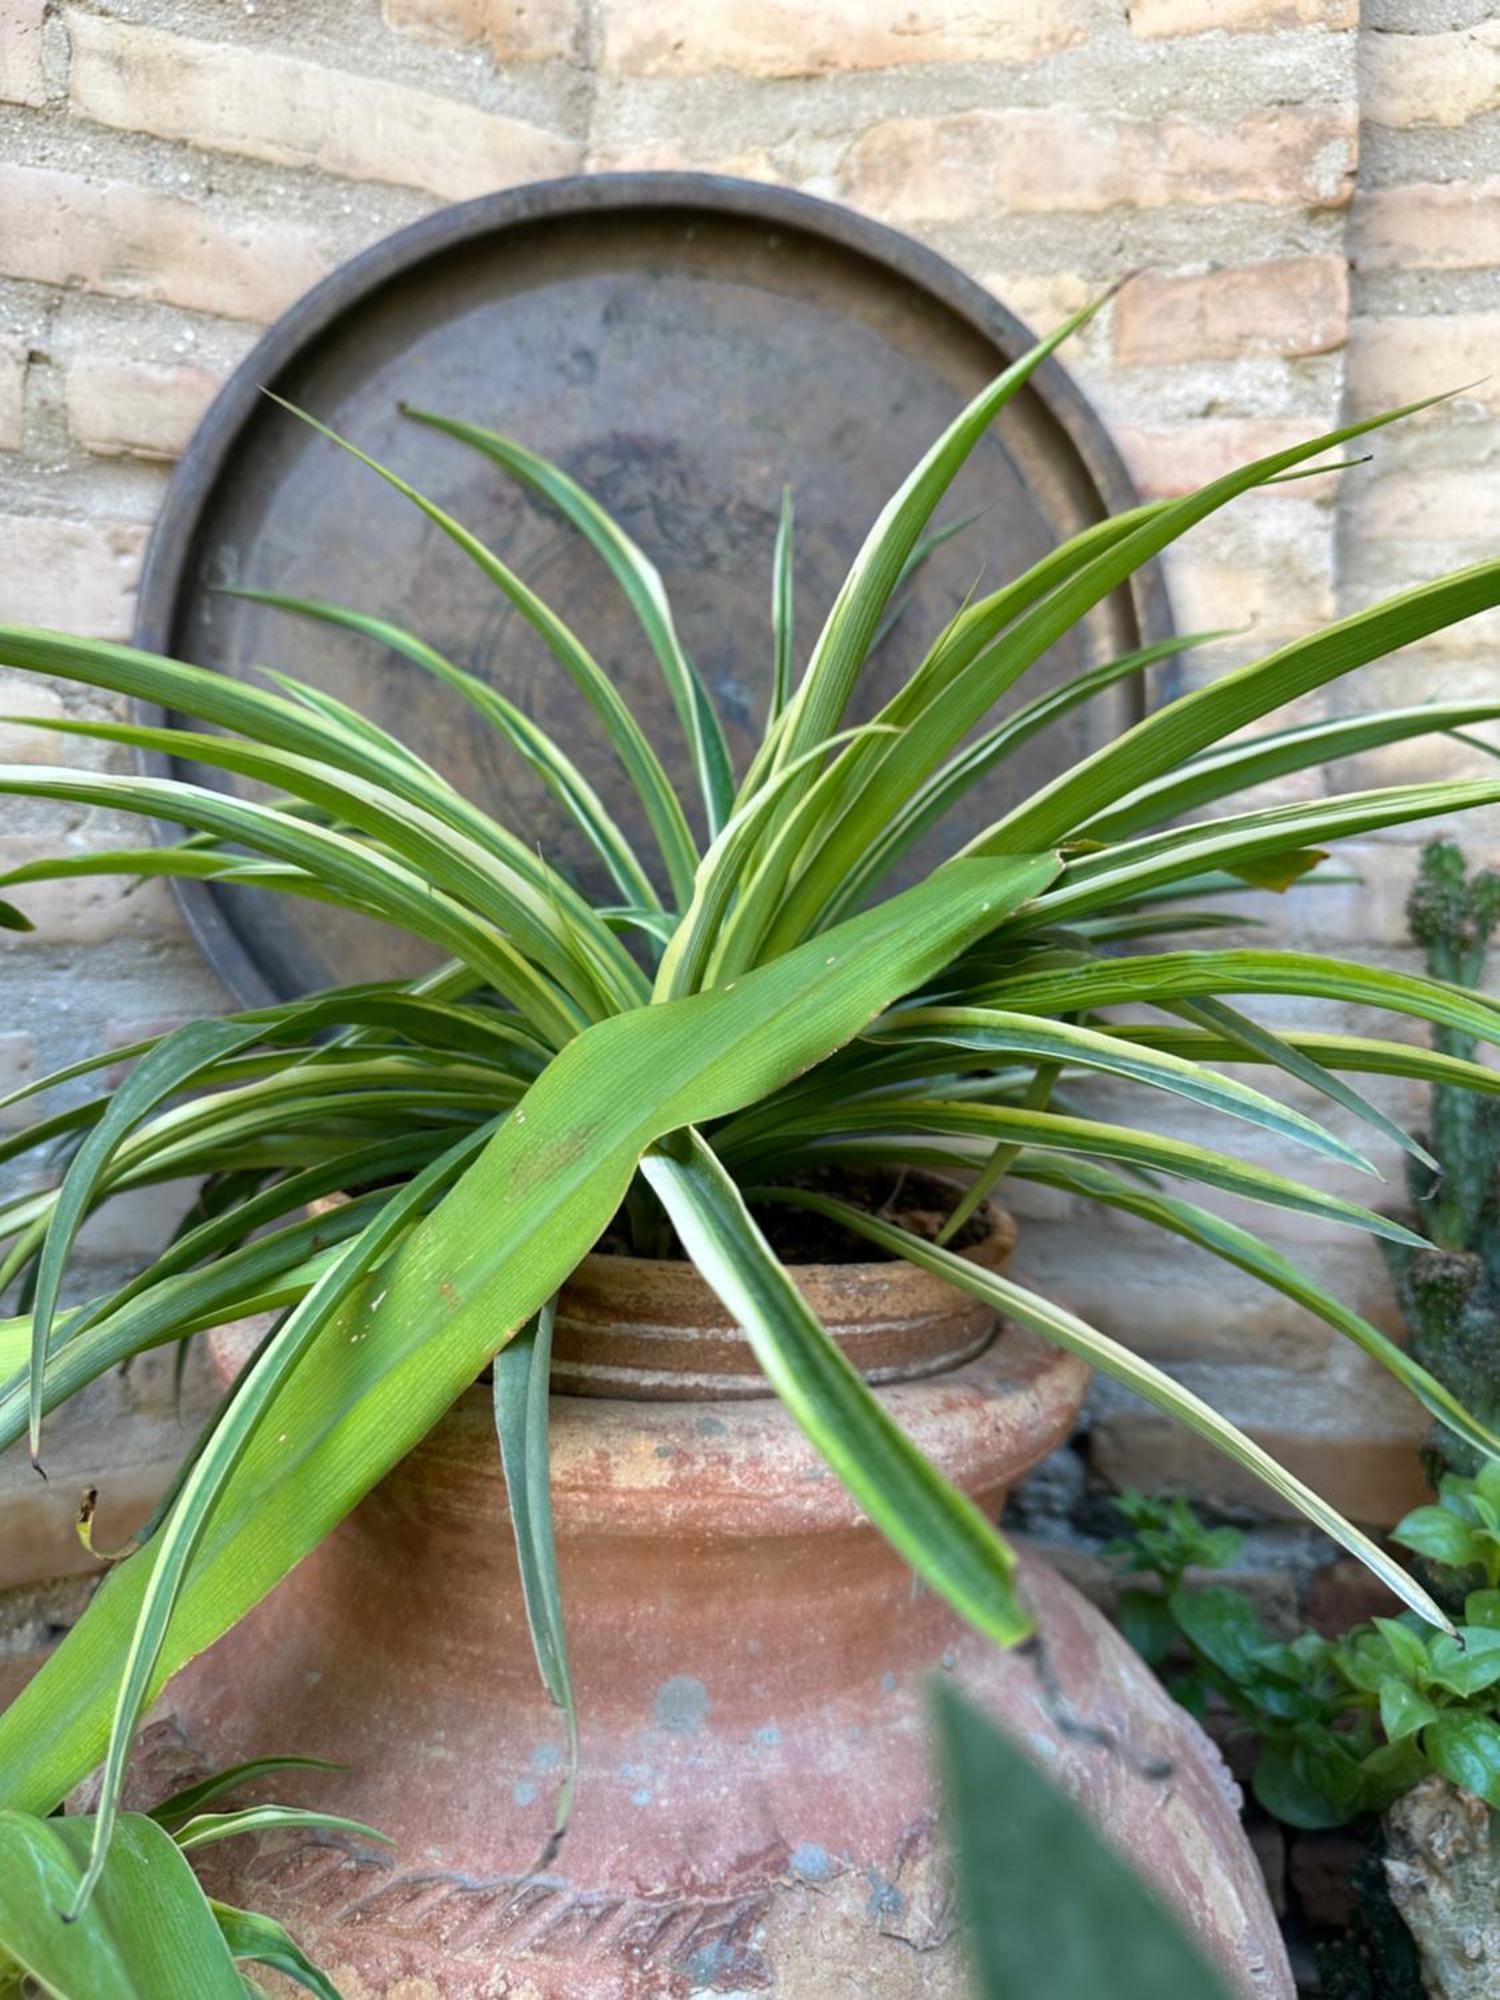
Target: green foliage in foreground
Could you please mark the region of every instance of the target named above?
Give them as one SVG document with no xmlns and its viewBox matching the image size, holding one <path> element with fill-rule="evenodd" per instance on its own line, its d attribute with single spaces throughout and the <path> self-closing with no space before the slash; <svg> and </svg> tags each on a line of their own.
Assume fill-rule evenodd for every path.
<svg viewBox="0 0 1500 2000">
<path fill-rule="evenodd" d="M 1031 2000 L 1042 1983 L 1051 2000 L 1216 2000 L 1228 2000 L 1226 1987 L 1166 1908 L 1077 1808 L 976 1708 L 944 1682 L 931 1690 L 948 1815 L 956 1849 L 957 1885 L 975 1971 L 977 2000 Z"/>
<path fill-rule="evenodd" d="M 119 1815 L 94 1891 L 74 1922 L 60 1920 L 77 1898 L 98 1832 L 95 1815 L 42 1816 L 0 1809 L 0 1996 L 42 1992 L 54 2000 L 239 2000 L 259 1990 L 239 1968 L 245 1963 L 272 1967 L 321 2000 L 340 2000 L 336 1989 L 275 1920 L 207 1897 L 187 1860 L 188 1853 L 223 1839 L 288 1829 L 331 1830 L 372 1842 L 384 1838 L 360 1823 L 315 1811 L 266 1805 L 212 1812 L 202 1810 L 223 1794 L 281 1769 L 330 1767 L 302 1758 L 270 1758 L 229 1769 L 162 1800 L 148 1812 Z"/>
<path fill-rule="evenodd" d="M 1435 1631 L 1409 1614 L 1364 1623 L 1336 1640 L 1305 1630 L 1286 1640 L 1267 1632 L 1245 1591 L 1232 1585 L 1188 1582 L 1188 1572 L 1229 1568 L 1243 1540 L 1232 1527 L 1205 1528 L 1184 1499 L 1155 1500 L 1130 1491 L 1118 1503 L 1131 1531 L 1112 1547 L 1131 1571 L 1155 1577 L 1157 1588 L 1126 1588 L 1116 1608 L 1120 1627 L 1184 1705 L 1200 1715 L 1217 1695 L 1259 1741 L 1251 1789 L 1269 1813 L 1294 1828 L 1327 1828 L 1383 1811 L 1433 1771 L 1500 1808 L 1500 1464 L 1490 1460 L 1475 1480 L 1445 1476 L 1437 1503 L 1407 1514 L 1392 1538 L 1431 1564 L 1435 1585 L 1459 1615 L 1454 1633 Z"/>
<path fill-rule="evenodd" d="M 547 1512 L 540 1503 L 545 1401 L 531 1388 L 550 1301 L 607 1230 L 640 1251 L 685 1250 L 736 1316 L 792 1415 L 923 1579 L 1000 1644 L 1028 1630 L 1004 1540 L 911 1446 L 803 1305 L 745 1200 L 800 1198 L 811 1172 L 850 1164 L 974 1171 L 944 1236 L 1002 1176 L 1043 1183 L 1206 1248 L 1317 1314 L 1380 1361 L 1452 1433 L 1488 1459 L 1497 1437 L 1417 1363 L 1199 1191 L 1409 1243 L 1404 1224 L 1234 1149 L 1253 1130 L 1321 1166 L 1369 1167 L 1342 1127 L 1394 1132 L 1355 1081 L 1372 1072 L 1500 1091 L 1492 1070 L 1395 1040 L 1266 1029 L 1235 1004 L 1257 994 L 1389 1009 L 1494 1044 L 1500 1007 L 1455 985 L 1309 954 L 1216 945 L 1221 897 L 1306 876 L 1330 841 L 1500 801 L 1500 781 L 1400 785 L 1266 806 L 1239 794 L 1361 751 L 1500 718 L 1500 703 L 1446 702 L 1281 726 L 1276 713 L 1395 650 L 1500 602 L 1500 561 L 1474 566 L 1312 632 L 1167 704 L 1018 803 L 912 888 L 889 894 L 890 872 L 961 798 L 1057 717 L 1160 656 L 1153 648 L 1028 699 L 1024 675 L 1143 564 L 1240 495 L 1300 472 L 1390 418 L 1372 419 L 1263 458 L 1192 493 L 1093 524 L 1025 572 L 969 596 L 872 722 L 848 725 L 862 671 L 951 482 L 990 423 L 1085 312 L 1016 363 L 959 414 L 881 511 L 801 667 L 790 623 L 796 527 L 787 511 L 774 555 L 762 739 L 738 770 L 650 560 L 568 475 L 493 430 L 413 411 L 557 509 L 616 578 L 692 755 L 697 796 L 678 798 L 656 746 L 565 616 L 433 500 L 329 433 L 412 505 L 533 629 L 591 714 L 650 835 L 635 843 L 566 749 L 484 682 L 377 607 L 279 601 L 291 632 L 333 624 L 472 709 L 555 793 L 594 855 L 603 891 L 594 894 L 368 719 L 287 673 L 256 687 L 122 646 L 0 627 L 0 664 L 159 706 L 178 726 L 61 718 L 46 727 L 178 757 L 247 789 L 64 765 L 0 767 L 0 794 L 177 823 L 178 845 L 70 852 L 15 869 L 0 887 L 99 873 L 217 880 L 357 912 L 423 939 L 441 962 L 426 978 L 344 988 L 141 1041 L 119 1089 L 99 1088 L 115 1049 L 27 1087 L 43 1114 L 0 1141 L 0 1158 L 36 1155 L 57 1175 L 0 1207 L 0 1282 L 16 1285 L 15 1316 L 0 1323 L 0 1441 L 43 1457 L 46 1414 L 131 1357 L 251 1312 L 281 1313 L 135 1553 L 114 1566 L 79 1625 L 0 1722 L 0 1802 L 44 1814 L 103 1756 L 101 1803 L 75 1910 L 100 1882 L 135 1725 L 166 1678 L 259 1600 L 402 1457 L 508 1342 L 524 1334 L 532 1363 L 498 1370 L 507 1473 L 524 1489 L 526 1603 L 547 1689 L 571 1702 Z M 1126 1348 L 1010 1280 L 994 1302 L 1081 1353 L 1260 1473 L 1438 1625 L 1444 1614 L 1402 1568 L 1203 1404 Z M 83 1222 L 116 1195 L 170 1181 L 198 1185 L 194 1207 L 167 1250 L 109 1294 L 65 1304 L 70 1249 Z M 1061 1095 L 1074 1079 L 1104 1075 L 1141 1093 L 1142 1123 L 1089 1116 Z M 1212 1126 L 1212 1142 L 1164 1137 L 1152 1115 L 1183 1101 Z M 1290 1077 L 1337 1116 L 1313 1118 L 1261 1086 Z M 948 1251 L 893 1231 L 884 1249 L 941 1265 Z M 1150 935 L 1199 931 L 1205 948 L 1161 950 Z M 330 1215 L 307 1206 L 335 1190 L 352 1198 Z"/>
</svg>

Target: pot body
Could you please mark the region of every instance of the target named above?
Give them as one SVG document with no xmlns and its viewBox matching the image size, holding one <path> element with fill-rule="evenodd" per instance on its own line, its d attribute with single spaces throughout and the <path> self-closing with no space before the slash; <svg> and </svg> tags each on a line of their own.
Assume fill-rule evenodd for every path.
<svg viewBox="0 0 1500 2000">
<path fill-rule="evenodd" d="M 1043 1565 L 1024 1572 L 1040 1642 L 1002 1654 L 921 1588 L 758 1383 L 745 1345 L 690 1267 L 589 1259 L 559 1306 L 551 1429 L 555 1532 L 582 1736 L 576 1800 L 566 1841 L 549 1855 L 565 1737 L 537 1682 L 511 1540 L 488 1387 L 478 1386 L 269 1599 L 177 1678 L 143 1749 L 150 1788 L 255 1755 L 289 1752 L 338 1760 L 347 1773 L 275 1780 L 269 1791 L 362 1819 L 395 1837 L 391 1853 L 318 1838 L 227 1842 L 202 1857 L 212 1892 L 280 1917 L 352 2000 L 638 2000 L 766 1992 L 790 2000 L 956 2000 L 968 1991 L 935 1821 L 921 1684 L 932 1671 L 952 1675 L 1030 1745 L 1175 1901 L 1243 1998 L 1291 1995 L 1279 1937 L 1218 1755 L 1102 1618 Z M 797 1279 L 836 1338 L 878 1379 L 882 1402 L 918 1445 L 993 1517 L 1014 1480 L 1069 1433 L 1087 1380 L 1078 1362 L 1024 1335 L 994 1329 L 975 1304 L 909 1266 L 804 1266 Z M 232 1371 L 246 1336 L 216 1335 L 220 1365 Z M 1010 1245 L 999 1226 L 973 1255 L 998 1262 Z"/>
</svg>

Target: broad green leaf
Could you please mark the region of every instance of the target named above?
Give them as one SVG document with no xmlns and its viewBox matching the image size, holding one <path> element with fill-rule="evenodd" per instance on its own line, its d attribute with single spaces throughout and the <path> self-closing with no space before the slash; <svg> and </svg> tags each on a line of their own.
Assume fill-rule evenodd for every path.
<svg viewBox="0 0 1500 2000">
<path fill-rule="evenodd" d="M 889 1252 L 933 1273 L 992 1306 L 994 1310 L 1080 1356 L 1180 1422 L 1258 1478 L 1368 1567 L 1400 1600 L 1429 1623 L 1448 1633 L 1454 1628 L 1436 1603 L 1394 1560 L 1248 1437 L 1171 1377 L 1067 1311 L 1005 1277 L 841 1201 L 800 1189 L 770 1188 L 755 1191 L 755 1198 L 780 1201 L 828 1216 Z"/>
<path fill-rule="evenodd" d="M 158 1680 L 157 1666 L 192 1557 L 234 1471 L 258 1437 L 263 1438 L 277 1395 L 341 1307 L 351 1300 L 396 1241 L 408 1219 L 477 1152 L 486 1135 L 473 1133 L 403 1186 L 359 1236 L 346 1247 L 259 1352 L 187 1474 L 170 1514 L 150 1544 L 152 1561 L 127 1655 L 103 1770 L 89 1862 L 74 1895 L 70 1914 L 75 1919 L 84 1909 L 105 1868 L 126 1764 L 136 1728 Z M 279 1433 L 276 1444 L 291 1443 L 288 1433 Z"/>
<path fill-rule="evenodd" d="M 1455 1640 L 1444 1635 L 1434 1642 L 1430 1650 L 1430 1673 L 1425 1684 L 1434 1684 L 1462 1699 L 1469 1699 L 1500 1682 L 1500 1632 L 1491 1628 L 1464 1626 Z"/>
<path fill-rule="evenodd" d="M 1444 1716 L 1431 1726 L 1423 1740 L 1434 1767 L 1451 1782 L 1500 1809 L 1500 1724 L 1488 1717 L 1476 1715 Z"/>
<path fill-rule="evenodd" d="M 732 811 L 735 789 L 728 751 L 711 696 L 681 644 L 660 574 L 636 543 L 581 485 L 555 465 L 512 439 L 482 427 L 403 405 L 404 413 L 475 448 L 546 499 L 583 535 L 609 568 L 638 619 L 655 656 L 687 740 L 704 798 L 710 840 L 714 838 Z"/>
<path fill-rule="evenodd" d="M 236 1960 L 264 1965 L 277 1971 L 316 1996 L 316 2000 L 340 2000 L 338 1989 L 311 1961 L 283 1927 L 273 1919 L 210 1899 L 210 1908 L 230 1953 Z"/>
<path fill-rule="evenodd" d="M 1050 2000 L 1229 2000 L 1229 1989 L 1164 1905 L 1093 1825 L 982 1712 L 946 1683 L 933 1681 L 930 1698 L 939 1739 L 944 1799 L 956 1847 L 958 1891 L 979 2000 L 1036 2000 L 1040 1984 Z"/>
<path fill-rule="evenodd" d="M 1306 1830 L 1321 1830 L 1343 1825 L 1364 1807 L 1365 1779 L 1358 1760 L 1326 1729 L 1311 1728 L 1296 1737 L 1263 1741 L 1252 1782 L 1253 1793 L 1262 1806 L 1284 1824 Z"/>
<path fill-rule="evenodd" d="M 77 1921 L 67 1921 L 64 1914 L 75 1902 L 95 1823 L 89 1817 L 36 1818 L 5 1809 L 0 1812 L 0 1951 L 16 1961 L 55 2000 L 165 2000 L 168 1995 L 192 1993 L 193 2000 L 244 2000 L 244 1988 L 212 1912 L 184 1856 L 158 1824 L 141 1815 L 123 1815 L 96 1893 Z"/>
<path fill-rule="evenodd" d="M 1416 1733 L 1437 1719 L 1439 1711 L 1427 1697 L 1404 1681 L 1393 1678 L 1383 1683 L 1379 1692 L 1379 1709 L 1382 1726 L 1390 1742 L 1396 1743 Z"/>
<path fill-rule="evenodd" d="M 696 1132 L 664 1141 L 643 1160 L 643 1172 L 665 1207 L 689 1257 L 743 1330 L 763 1371 L 791 1416 L 888 1540 L 926 1581 L 969 1621 L 1001 1645 L 1013 1644 L 1032 1628 L 1016 1594 L 1012 1553 L 971 1501 L 951 1487 L 906 1437 L 822 1327 L 757 1227 L 731 1178 Z"/>
<path fill-rule="evenodd" d="M 1409 1512 L 1391 1533 L 1391 1541 L 1443 1565 L 1461 1569 L 1478 1560 L 1479 1553 L 1470 1528 L 1453 1512 L 1438 1506 L 1423 1506 Z"/>
<path fill-rule="evenodd" d="M 1242 1685 L 1257 1678 L 1260 1652 L 1268 1638 L 1250 1601 L 1240 1589 L 1226 1586 L 1174 1590 L 1169 1604 L 1178 1627 L 1194 1648 L 1235 1683 Z"/>
<path fill-rule="evenodd" d="M 551 1496 L 549 1440 L 550 1365 L 555 1301 L 550 1301 L 494 1356 L 492 1400 L 529 1632 L 543 1687 L 565 1722 L 567 1753 L 548 1862 L 561 1842 L 570 1817 L 578 1760 L 578 1725 L 558 1576 Z"/>
<path fill-rule="evenodd" d="M 1053 877 L 1055 856 L 942 868 L 930 879 L 726 988 L 623 1014 L 576 1037 L 554 1060 L 455 1189 L 415 1228 L 366 1292 L 332 1320 L 299 1362 L 228 1483 L 189 1571 L 156 1672 L 132 1677 L 130 1710 L 269 1590 L 430 1427 L 514 1331 L 552 1295 L 609 1223 L 645 1150 L 668 1133 L 752 1105 L 844 1044 L 893 1001 L 923 983 Z M 113 1690 L 161 1550 L 152 1544 L 110 1572 L 82 1619 L 0 1721 L 0 1796 L 48 1809 L 102 1754 Z"/>
</svg>

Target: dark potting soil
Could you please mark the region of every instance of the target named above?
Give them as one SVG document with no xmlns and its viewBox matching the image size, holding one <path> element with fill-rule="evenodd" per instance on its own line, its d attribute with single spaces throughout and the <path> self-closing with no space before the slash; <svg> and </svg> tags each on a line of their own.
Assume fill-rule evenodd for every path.
<svg viewBox="0 0 1500 2000">
<path fill-rule="evenodd" d="M 935 1241 L 959 1195 L 953 1185 L 918 1170 L 827 1168 L 790 1176 L 785 1185 L 831 1196 L 901 1227 L 929 1242 Z M 787 1264 L 886 1262 L 888 1253 L 868 1239 L 821 1214 L 776 1202 L 752 1204 L 752 1214 L 778 1257 Z M 968 1219 L 947 1247 L 960 1251 L 983 1239 L 986 1227 L 982 1212 Z M 603 1254 L 634 1254 L 623 1238 L 611 1231 L 595 1247 Z M 682 1250 L 674 1243 L 669 1254 L 678 1258 Z"/>
</svg>

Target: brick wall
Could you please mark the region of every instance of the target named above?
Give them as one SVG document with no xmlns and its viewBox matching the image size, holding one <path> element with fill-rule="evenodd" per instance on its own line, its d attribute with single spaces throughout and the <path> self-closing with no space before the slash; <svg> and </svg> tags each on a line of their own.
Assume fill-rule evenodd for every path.
<svg viewBox="0 0 1500 2000">
<path fill-rule="evenodd" d="M 575 168 L 696 167 L 747 174 L 841 199 L 932 242 L 1040 327 L 1126 271 L 1138 271 L 1072 357 L 1147 494 L 1177 493 L 1239 459 L 1412 394 L 1476 383 L 1376 449 L 1369 469 L 1255 495 L 1195 534 L 1169 564 L 1182 625 L 1248 627 L 1193 660 L 1207 677 L 1317 619 L 1494 549 L 1500 338 L 1500 31 L 1487 0 L 1367 0 L 1362 22 L 1354 0 L 384 0 L 0 0 L 0 615 L 114 637 L 129 630 L 133 579 L 172 463 L 218 383 L 268 322 L 317 276 L 360 247 L 448 199 Z M 1314 1321 L 1183 1250 L 1165 1261 L 1137 1228 L 1091 1220 L 1098 1250 L 1080 1262 L 1072 1217 L 1035 1196 L 1026 1203 L 1026 1264 L 1036 1280 L 1174 1368 L 1366 1522 L 1389 1522 L 1412 1498 L 1417 1424 L 1404 1400 Z M 0 1081 L 215 1004 L 219 996 L 163 891 L 103 883 L 33 895 L 37 933 L 7 943 Z M 86 1570 L 69 1523 L 78 1486 L 104 1488 L 103 1541 L 150 1502 L 204 1400 L 190 1375 L 180 1419 L 161 1368 L 101 1384 L 59 1430 L 46 1491 L 12 1455 L 0 1470 L 1 1588 Z M 1035 1492 L 1031 1525 L 1087 1557 L 1078 1502 L 1090 1479 L 1181 1480 L 1234 1506 L 1246 1492 L 1220 1465 L 1122 1398 L 1100 1390 L 1085 1441 Z M 1412 842 L 1391 837 L 1360 847 L 1364 884 L 1317 900 L 1317 940 L 1396 964 Z M 1493 622 L 1408 655 L 1353 700 L 1492 685 Z M 1257 1219 L 1383 1325 L 1392 1319 L 1378 1257 L 1260 1212 Z M 7 806 L 0 857 L 18 858 L 108 830 L 104 817 Z M 50 758 L 54 744 L 23 718 L 84 701 L 0 674 L 1 751 Z M 86 1250 L 102 1278 L 166 1225 L 163 1206 L 145 1197 L 90 1231 Z M 76 1585 L 18 1599 L 9 1642 L 16 1672 L 72 1613 Z M 1467 752 L 1423 745 L 1394 760 L 1413 777 L 1460 766 Z M 1318 1559 L 1308 1538 L 1268 1529 L 1266 1562 Z M 1287 912 L 1286 936 L 1312 935 L 1311 919 Z M 1420 1107 L 1398 1090 L 1386 1102 L 1407 1119 Z M 1500 825 L 1470 836 L 1491 859 Z"/>
</svg>

